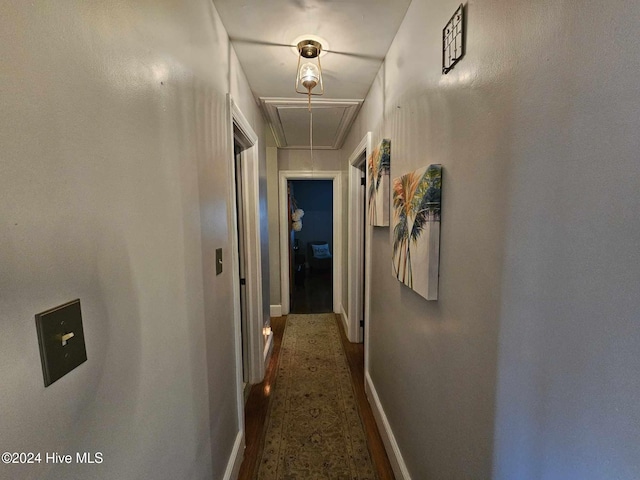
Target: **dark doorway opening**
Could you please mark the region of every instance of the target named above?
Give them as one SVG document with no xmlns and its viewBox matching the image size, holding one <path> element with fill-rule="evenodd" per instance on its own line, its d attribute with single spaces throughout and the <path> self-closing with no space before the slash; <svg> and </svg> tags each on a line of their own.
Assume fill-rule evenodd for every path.
<svg viewBox="0 0 640 480">
<path fill-rule="evenodd" d="M 291 198 L 292 220 L 296 221 L 301 210 L 305 213 L 300 219 L 299 231 L 294 224 L 290 242 L 293 273 L 290 277 L 290 313 L 325 313 L 333 311 L 333 182 L 329 180 L 294 180 L 289 182 L 289 190 Z"/>
</svg>

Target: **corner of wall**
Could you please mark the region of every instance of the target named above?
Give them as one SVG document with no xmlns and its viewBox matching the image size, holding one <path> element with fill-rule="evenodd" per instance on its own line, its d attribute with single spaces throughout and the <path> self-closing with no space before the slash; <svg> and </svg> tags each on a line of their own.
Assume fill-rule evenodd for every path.
<svg viewBox="0 0 640 480">
<path fill-rule="evenodd" d="M 236 480 L 238 477 L 241 465 L 244 458 L 245 443 L 244 434 L 241 429 L 237 434 L 232 451 L 230 455 L 224 475 L 222 480 Z"/>
<path fill-rule="evenodd" d="M 365 371 L 365 392 L 371 406 L 373 414 L 395 476 L 397 480 L 412 480 L 403 458 L 397 442 L 379 398 L 375 387 L 368 371 Z"/>
</svg>

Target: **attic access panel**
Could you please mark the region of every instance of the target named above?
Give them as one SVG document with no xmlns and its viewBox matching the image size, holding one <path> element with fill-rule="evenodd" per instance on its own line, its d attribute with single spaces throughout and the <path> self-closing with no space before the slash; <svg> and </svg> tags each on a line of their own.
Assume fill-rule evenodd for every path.
<svg viewBox="0 0 640 480">
<path fill-rule="evenodd" d="M 260 98 L 261 102 L 276 141 L 277 147 L 285 149 L 305 149 L 309 147 L 310 127 L 310 122 L 307 99 L 297 98 Z M 313 149 L 340 149 L 364 100 L 345 100 L 313 99 L 312 103 L 313 119 Z"/>
<path fill-rule="evenodd" d="M 312 118 L 307 109 L 297 108 L 283 108 L 279 109 L 279 115 L 285 135 L 285 140 L 288 146 L 308 146 L 310 139 L 310 122 L 313 121 L 313 144 L 314 148 L 332 148 L 335 143 L 339 126 L 345 114 L 345 107 L 317 107 L 312 109 Z"/>
</svg>

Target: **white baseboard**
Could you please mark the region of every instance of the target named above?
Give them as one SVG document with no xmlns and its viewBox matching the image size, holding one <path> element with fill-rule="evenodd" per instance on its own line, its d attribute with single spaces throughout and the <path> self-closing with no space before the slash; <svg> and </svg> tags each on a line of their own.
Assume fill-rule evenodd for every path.
<svg viewBox="0 0 640 480">
<path fill-rule="evenodd" d="M 281 317 L 282 315 L 282 306 L 280 305 L 270 305 L 270 316 L 273 317 Z"/>
<path fill-rule="evenodd" d="M 381 404 L 374 385 L 368 372 L 365 372 L 365 390 L 368 399 L 381 436 L 395 476 L 396 480 L 411 480 L 411 478 L 396 441 L 385 413 Z"/>
<path fill-rule="evenodd" d="M 233 449 L 230 456 L 224 475 L 223 480 L 236 480 L 238 477 L 240 469 L 244 455 L 244 447 L 245 449 L 244 436 L 243 431 L 239 431 L 237 435 L 235 440 Z"/>
</svg>

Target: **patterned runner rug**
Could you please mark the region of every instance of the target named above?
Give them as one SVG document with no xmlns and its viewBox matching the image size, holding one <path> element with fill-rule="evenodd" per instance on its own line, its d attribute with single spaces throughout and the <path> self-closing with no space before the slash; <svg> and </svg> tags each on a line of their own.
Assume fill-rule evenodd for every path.
<svg viewBox="0 0 640 480">
<path fill-rule="evenodd" d="M 257 466 L 258 472 L 256 478 L 260 480 L 372 480 L 377 478 L 368 450 L 363 426 L 359 414 L 346 357 L 341 342 L 334 313 L 309 315 L 293 314 L 288 316 L 280 353 L 279 364 L 266 423 L 262 455 Z"/>
</svg>

